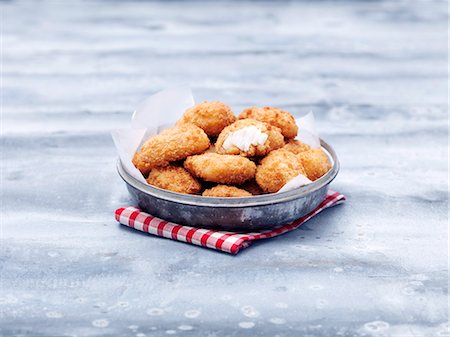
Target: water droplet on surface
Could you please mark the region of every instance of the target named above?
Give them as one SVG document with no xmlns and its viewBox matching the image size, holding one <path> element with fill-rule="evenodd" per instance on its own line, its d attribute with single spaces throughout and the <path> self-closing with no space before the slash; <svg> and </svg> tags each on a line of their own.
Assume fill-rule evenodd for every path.
<svg viewBox="0 0 450 337">
<path fill-rule="evenodd" d="M 196 309 L 190 309 L 192 310 L 187 310 L 184 314 L 185 317 L 190 318 L 197 318 L 199 315 L 200 317 L 201 311 Z"/>
<path fill-rule="evenodd" d="M 318 330 L 322 329 L 322 325 L 320 324 L 316 324 L 318 325 L 309 325 L 309 326 L 308 328 L 312 330 Z"/>
<path fill-rule="evenodd" d="M 369 322 L 364 325 L 364 328 L 368 331 L 372 332 L 384 330 L 389 328 L 389 323 L 382 321 L 372 321 L 374 322 Z"/>
<path fill-rule="evenodd" d="M 131 330 L 137 330 L 139 327 L 140 326 L 134 325 L 130 325 L 127 327 Z"/>
<path fill-rule="evenodd" d="M 270 318 L 269 321 L 270 322 L 273 324 L 279 325 L 287 323 L 286 322 L 286 320 L 282 318 L 276 317 L 272 317 L 274 318 Z"/>
<path fill-rule="evenodd" d="M 119 301 L 117 304 L 118 306 L 122 308 L 126 308 L 130 306 L 131 305 L 127 302 L 123 301 Z"/>
<path fill-rule="evenodd" d="M 176 334 L 176 330 L 166 330 L 165 333 L 168 334 L 173 335 L 171 334 Z"/>
<path fill-rule="evenodd" d="M 429 277 L 423 274 L 416 274 L 411 276 L 412 279 L 420 281 L 424 281 L 429 279 Z"/>
<path fill-rule="evenodd" d="M 193 330 L 193 327 L 189 325 L 181 325 L 177 327 L 179 328 L 177 329 L 184 331 L 188 331 Z"/>
<path fill-rule="evenodd" d="M 164 310 L 160 308 L 151 308 L 147 310 L 146 313 L 151 316 L 159 316 L 164 314 Z"/>
<path fill-rule="evenodd" d="M 99 319 L 92 321 L 92 325 L 95 327 L 100 328 L 104 328 L 108 326 L 109 326 L 109 321 L 106 319 Z"/>
<path fill-rule="evenodd" d="M 136 337 L 146 337 L 146 334 L 142 333 L 138 333 L 137 332 Z"/>
<path fill-rule="evenodd" d="M 275 287 L 274 290 L 274 291 L 279 292 L 285 292 L 289 289 L 285 286 L 277 286 L 279 287 Z"/>
<path fill-rule="evenodd" d="M 249 317 L 258 317 L 260 315 L 258 311 L 256 309 L 249 305 L 248 305 L 241 307 L 241 311 L 244 316 Z"/>
<path fill-rule="evenodd" d="M 310 246 L 304 245 L 296 245 L 295 248 L 302 251 L 315 251 L 316 249 Z"/>
<path fill-rule="evenodd" d="M 317 299 L 316 306 L 319 309 L 325 308 L 328 304 L 328 301 L 324 299 L 319 299 L 318 301 Z"/>
<path fill-rule="evenodd" d="M 255 323 L 253 322 L 241 322 L 238 324 L 240 328 L 246 329 L 250 329 L 254 327 L 255 325 Z"/>
<path fill-rule="evenodd" d="M 46 316 L 49 318 L 55 318 L 55 319 L 63 317 L 63 314 L 59 312 L 55 311 L 50 311 L 46 313 Z"/>
<path fill-rule="evenodd" d="M 339 267 L 337 267 L 333 269 L 335 271 L 333 272 L 339 273 L 343 272 L 343 268 Z"/>
</svg>

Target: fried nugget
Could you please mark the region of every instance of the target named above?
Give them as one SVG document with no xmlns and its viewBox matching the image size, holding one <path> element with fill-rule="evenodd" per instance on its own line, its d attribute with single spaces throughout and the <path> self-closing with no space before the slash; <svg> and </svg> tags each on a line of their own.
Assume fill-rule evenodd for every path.
<svg viewBox="0 0 450 337">
<path fill-rule="evenodd" d="M 176 166 L 170 165 L 169 166 L 152 169 L 147 179 L 147 181 L 149 184 L 157 187 L 175 192 L 187 194 L 195 194 L 199 193 L 202 187 L 200 182 L 195 178 L 187 171 L 184 168 Z"/>
<path fill-rule="evenodd" d="M 233 123 L 236 119 L 236 117 L 228 106 L 221 102 L 215 101 L 211 102 L 205 101 L 194 106 L 186 110 L 184 114 L 177 124 L 191 123 L 203 129 L 208 136 L 216 136 L 227 126 Z"/>
<path fill-rule="evenodd" d="M 298 156 L 284 149 L 280 149 L 271 152 L 263 159 L 257 168 L 256 181 L 264 192 L 274 193 L 279 191 L 287 182 L 301 174 L 306 176 L 306 173 Z"/>
<path fill-rule="evenodd" d="M 239 187 L 254 195 L 260 195 L 265 193 L 256 182 L 255 179 L 252 179 L 246 182 L 242 185 Z"/>
<path fill-rule="evenodd" d="M 264 122 L 279 128 L 284 137 L 289 138 L 293 138 L 297 136 L 298 131 L 298 127 L 294 118 L 289 112 L 276 108 L 268 107 L 264 107 L 260 108 L 256 107 L 252 107 L 244 110 L 238 117 L 238 119 L 245 119 L 250 118 Z"/>
<path fill-rule="evenodd" d="M 252 194 L 242 189 L 232 186 L 222 185 L 218 185 L 214 187 L 206 190 L 202 193 L 202 196 L 213 197 L 245 197 L 252 196 Z"/>
<path fill-rule="evenodd" d="M 257 156 L 263 156 L 274 150 L 284 146 L 284 138 L 279 129 L 271 125 L 252 119 L 243 119 L 235 122 L 225 128 L 220 134 L 216 143 L 216 149 L 217 153 L 239 155 L 250 157 Z"/>
<path fill-rule="evenodd" d="M 309 145 L 297 140 L 289 140 L 283 148 L 284 149 L 293 153 L 296 154 L 310 150 L 311 148 Z"/>
<path fill-rule="evenodd" d="M 167 166 L 170 162 L 184 159 L 188 156 L 201 153 L 208 149 L 210 145 L 209 139 L 205 132 L 200 128 L 192 124 L 185 124 L 164 130 L 159 134 L 149 138 L 135 154 L 133 160 L 133 164 L 141 171 L 143 175 L 147 175 L 155 167 Z"/>
<path fill-rule="evenodd" d="M 331 168 L 331 164 L 328 157 L 325 153 L 321 148 L 313 148 L 307 151 L 299 153 L 297 156 L 300 160 L 305 170 L 307 177 L 312 181 L 316 180 L 327 173 Z"/>
<path fill-rule="evenodd" d="M 239 185 L 254 177 L 256 172 L 256 165 L 250 160 L 244 157 L 231 155 L 222 155 L 214 153 L 206 153 L 188 157 L 184 163 L 184 167 L 193 175 L 208 181 L 223 184 Z"/>
</svg>

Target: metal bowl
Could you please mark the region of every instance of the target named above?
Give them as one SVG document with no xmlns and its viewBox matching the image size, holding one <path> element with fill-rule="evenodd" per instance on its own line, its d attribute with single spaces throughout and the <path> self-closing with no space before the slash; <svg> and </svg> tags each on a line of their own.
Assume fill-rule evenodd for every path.
<svg viewBox="0 0 450 337">
<path fill-rule="evenodd" d="M 327 174 L 310 184 L 291 191 L 249 197 L 231 198 L 216 198 L 176 193 L 141 183 L 126 172 L 119 159 L 117 163 L 118 173 L 125 182 L 129 191 L 137 206 L 142 210 L 167 221 L 186 225 L 231 231 L 255 231 L 265 229 L 270 229 L 277 226 L 289 223 L 313 211 L 325 198 L 329 185 L 336 176 L 339 170 L 339 162 L 335 152 L 329 144 L 321 140 L 322 147 L 329 156 L 333 164 L 332 168 Z"/>
</svg>

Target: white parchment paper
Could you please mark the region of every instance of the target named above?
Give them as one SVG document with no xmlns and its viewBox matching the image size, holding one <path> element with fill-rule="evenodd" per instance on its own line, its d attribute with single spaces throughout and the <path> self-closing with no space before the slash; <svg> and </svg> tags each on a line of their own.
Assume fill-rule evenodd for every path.
<svg viewBox="0 0 450 337">
<path fill-rule="evenodd" d="M 143 142 L 151 136 L 155 135 L 164 129 L 172 125 L 179 119 L 186 109 L 195 104 L 191 89 L 184 87 L 178 87 L 165 90 L 157 93 L 144 100 L 138 107 L 132 115 L 130 127 L 126 128 L 113 130 L 111 134 L 119 156 L 122 163 L 126 171 L 135 178 L 143 183 L 147 184 L 146 180 L 138 169 L 133 165 L 132 160 L 134 154 Z"/>
<path fill-rule="evenodd" d="M 162 130 L 173 125 L 181 117 L 185 110 L 195 104 L 191 89 L 187 87 L 176 87 L 159 92 L 149 97 L 139 104 L 132 116 L 130 126 L 127 128 L 113 130 L 111 134 L 119 156 L 125 170 L 136 179 L 141 182 L 147 184 L 145 179 L 139 170 L 133 165 L 132 160 L 134 154 L 146 139 L 157 134 Z M 296 119 L 299 129 L 297 139 L 313 147 L 320 147 L 319 137 L 316 130 L 314 116 L 311 112 L 306 115 Z"/>
<path fill-rule="evenodd" d="M 295 139 L 307 144 L 314 148 L 320 148 L 320 141 L 318 133 L 316 129 L 315 122 L 315 118 L 312 111 L 304 116 L 296 119 L 296 122 L 299 128 L 298 134 Z"/>
</svg>

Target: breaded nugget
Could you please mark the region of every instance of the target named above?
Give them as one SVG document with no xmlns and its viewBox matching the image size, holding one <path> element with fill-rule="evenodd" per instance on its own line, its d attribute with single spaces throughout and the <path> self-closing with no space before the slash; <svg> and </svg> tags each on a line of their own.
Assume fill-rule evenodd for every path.
<svg viewBox="0 0 450 337">
<path fill-rule="evenodd" d="M 228 106 L 221 102 L 215 101 L 211 102 L 205 101 L 194 106 L 186 110 L 184 114 L 177 124 L 192 123 L 203 129 L 208 136 L 217 136 L 224 128 L 232 123 L 236 120 L 236 117 Z"/>
<path fill-rule="evenodd" d="M 256 181 L 258 184 L 265 192 L 274 193 L 280 190 L 286 183 L 300 174 L 307 175 L 298 156 L 284 149 L 280 149 L 271 152 L 263 159 L 257 168 Z"/>
<path fill-rule="evenodd" d="M 222 185 L 218 185 L 210 189 L 205 190 L 202 194 L 202 196 L 213 197 L 245 197 L 252 196 L 252 194 L 242 189 L 232 186 Z"/>
<path fill-rule="evenodd" d="M 260 195 L 265 193 L 259 186 L 256 182 L 255 179 L 252 179 L 246 182 L 242 185 L 239 187 L 254 195 Z"/>
<path fill-rule="evenodd" d="M 189 194 L 195 194 L 199 193 L 202 187 L 199 181 L 195 178 L 187 171 L 184 168 L 176 166 L 170 165 L 169 166 L 157 168 L 152 169 L 147 179 L 147 181 L 149 184 L 157 187 L 175 192 Z"/>
<path fill-rule="evenodd" d="M 278 128 L 262 122 L 252 119 L 243 119 L 235 122 L 224 129 L 220 134 L 216 143 L 216 149 L 217 153 L 239 155 L 250 157 L 257 156 L 263 156 L 274 150 L 284 146 L 284 140 L 283 136 Z"/>
<path fill-rule="evenodd" d="M 254 177 L 256 172 L 256 165 L 251 161 L 245 157 L 230 155 L 222 155 L 214 153 L 204 153 L 204 154 L 188 157 L 184 163 L 184 167 L 192 174 L 207 181 L 223 184 L 239 185 Z"/>
<path fill-rule="evenodd" d="M 307 177 L 312 181 L 316 180 L 328 172 L 331 168 L 331 164 L 328 157 L 325 153 L 321 148 L 313 148 L 307 151 L 302 152 L 297 155 L 301 162 L 305 170 Z"/>
<path fill-rule="evenodd" d="M 192 124 L 185 124 L 164 130 L 159 134 L 149 138 L 135 154 L 133 160 L 133 164 L 141 171 L 143 175 L 147 175 L 155 167 L 167 166 L 170 162 L 180 160 L 192 155 L 204 152 L 210 145 L 209 139 L 205 132 L 200 128 Z"/>
<path fill-rule="evenodd" d="M 283 148 L 284 149 L 291 152 L 295 154 L 297 154 L 307 151 L 312 148 L 307 144 L 304 143 L 297 140 L 289 140 Z"/>
<path fill-rule="evenodd" d="M 298 127 L 294 118 L 289 112 L 276 108 L 268 107 L 264 107 L 260 108 L 256 107 L 252 107 L 244 110 L 238 117 L 238 119 L 245 119 L 250 118 L 258 120 L 280 128 L 281 132 L 285 138 L 293 138 L 297 136 L 298 131 Z"/>
</svg>

